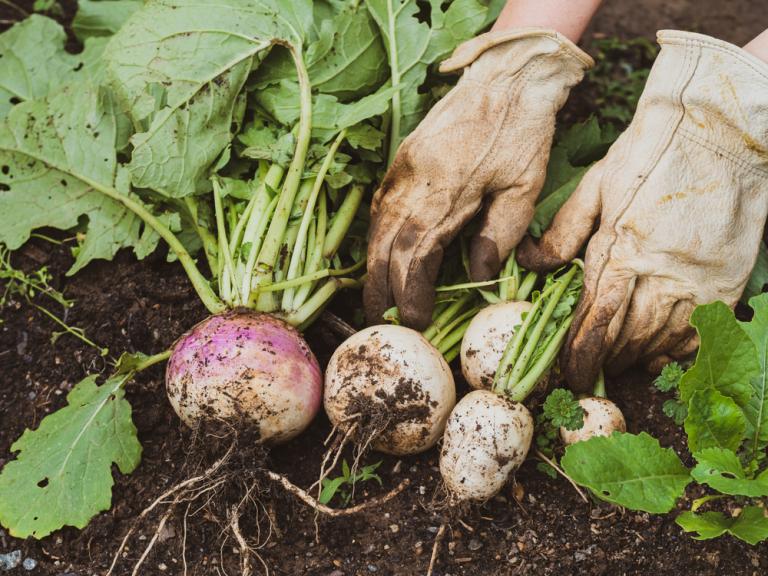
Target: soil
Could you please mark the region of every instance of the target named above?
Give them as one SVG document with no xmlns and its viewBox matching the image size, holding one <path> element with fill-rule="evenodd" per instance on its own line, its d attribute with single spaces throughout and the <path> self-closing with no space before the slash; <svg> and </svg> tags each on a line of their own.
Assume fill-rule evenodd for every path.
<svg viewBox="0 0 768 576">
<path fill-rule="evenodd" d="M 751 547 L 728 537 L 700 543 L 683 534 L 674 522 L 674 515 L 655 516 L 627 511 L 595 502 L 585 504 L 565 480 L 546 477 L 530 459 L 502 495 L 485 505 L 452 519 L 438 552 L 435 575 L 592 574 L 648 574 L 669 575 L 762 574 L 768 565 L 768 543 Z M 445 518 L 435 449 L 420 456 L 400 460 L 370 453 L 364 463 L 381 462 L 382 488 L 372 482 L 357 490 L 355 503 L 385 492 L 408 477 L 411 486 L 386 505 L 351 518 L 329 520 L 316 514 L 275 486 L 263 486 L 260 496 L 275 522 L 270 533 L 257 534 L 257 521 L 243 522 L 245 538 L 262 544 L 258 552 L 270 574 L 333 576 L 368 575 L 425 575 L 433 543 Z M 69 248 L 34 239 L 15 256 L 14 264 L 30 271 L 46 265 L 54 275 L 54 285 L 77 302 L 65 319 L 115 354 L 124 351 L 159 352 L 206 315 L 178 265 L 166 263 L 161 253 L 139 263 L 123 252 L 111 263 L 96 262 L 72 279 L 64 275 L 71 261 Z M 143 373 L 126 391 L 144 451 L 140 466 L 130 477 L 114 472 L 113 508 L 97 516 L 82 532 L 68 527 L 41 541 L 13 539 L 0 529 L 0 554 L 17 549 L 38 563 L 30 573 L 18 568 L 6 573 L 50 576 L 104 574 L 123 537 L 144 508 L 180 477 L 193 439 L 173 413 L 164 392 L 161 366 Z M 0 467 L 10 456 L 10 444 L 28 427 L 35 428 L 44 416 L 64 405 L 67 391 L 88 372 L 108 373 L 108 361 L 69 334 L 50 341 L 58 327 L 27 302 L 15 302 L 3 309 L 0 327 Z M 629 37 L 669 26 L 701 30 L 742 44 L 760 31 L 760 23 L 751 14 L 764 14 L 765 0 L 636 2 L 616 0 L 607 4 L 595 22 L 594 31 Z M 186 539 L 181 510 L 171 516 L 159 542 L 139 573 L 143 575 L 183 574 L 184 561 L 189 575 L 240 574 L 240 559 L 233 539 L 224 540 L 215 512 L 191 510 L 186 522 Z M 660 410 L 666 396 L 651 388 L 647 375 L 636 373 L 608 382 L 608 392 L 624 412 L 630 432 L 646 430 L 677 450 L 690 465 L 680 431 Z M 270 452 L 266 465 L 306 489 L 317 477 L 330 424 L 320 416 L 305 435 Z M 114 574 L 128 575 L 154 532 L 158 517 L 153 516 L 139 526 Z M 341 339 L 324 324 L 316 324 L 306 336 L 323 365 Z M 336 301 L 335 310 L 346 317 L 356 302 L 349 294 Z M 15 16 L 0 3 L 0 21 Z M 72 15 L 71 2 L 65 2 L 65 16 Z M 256 562 L 255 573 L 265 572 Z"/>
</svg>

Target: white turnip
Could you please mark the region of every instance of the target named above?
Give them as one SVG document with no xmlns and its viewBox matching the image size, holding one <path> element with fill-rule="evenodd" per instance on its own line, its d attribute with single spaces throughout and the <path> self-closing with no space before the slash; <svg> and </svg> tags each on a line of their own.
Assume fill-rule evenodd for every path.
<svg viewBox="0 0 768 576">
<path fill-rule="evenodd" d="M 472 320 L 464 334 L 461 346 L 461 366 L 463 375 L 473 389 L 491 389 L 497 369 L 506 348 L 517 328 L 523 324 L 523 314 L 529 311 L 533 305 L 526 301 L 510 301 L 491 305 L 481 310 Z"/>
<path fill-rule="evenodd" d="M 366 442 L 370 441 L 373 448 L 384 453 L 402 455 L 419 453 L 433 447 L 442 434 L 449 414 L 455 403 L 455 388 L 451 370 L 442 355 L 419 333 L 406 327 L 391 325 L 380 325 L 367 328 L 353 335 L 337 348 L 326 369 L 324 403 L 325 409 L 332 424 L 345 431 L 355 424 Z"/>
<path fill-rule="evenodd" d="M 609 436 L 615 431 L 626 432 L 626 424 L 622 413 L 616 405 L 608 399 L 600 397 L 587 397 L 579 400 L 579 404 L 583 410 L 583 426 L 575 430 L 569 430 L 560 426 L 560 434 L 563 441 L 567 446 L 580 441 L 584 441 L 596 436 Z"/>
<path fill-rule="evenodd" d="M 255 426 L 262 442 L 279 443 L 293 438 L 305 429 L 319 410 L 322 392 L 322 375 L 317 361 L 299 332 L 274 316 L 246 311 L 232 311 L 209 317 L 192 328 L 175 343 L 166 371 L 166 389 L 173 408 L 184 423 L 194 428 L 203 420 L 220 420 Z"/>
<path fill-rule="evenodd" d="M 526 407 L 490 391 L 478 390 L 468 394 L 456 405 L 447 423 L 440 456 L 440 470 L 450 495 L 460 501 L 485 501 L 497 494 L 505 485 L 511 473 L 519 467 L 525 459 L 530 447 L 534 427 L 533 418 Z"/>
</svg>

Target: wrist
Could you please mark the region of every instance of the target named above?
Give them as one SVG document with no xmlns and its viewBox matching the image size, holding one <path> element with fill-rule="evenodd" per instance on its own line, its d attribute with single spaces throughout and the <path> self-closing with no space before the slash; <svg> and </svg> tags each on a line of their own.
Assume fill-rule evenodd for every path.
<svg viewBox="0 0 768 576">
<path fill-rule="evenodd" d="M 766 30 L 745 46 L 744 45 L 744 50 L 766 62 L 768 62 L 768 30 Z"/>
<path fill-rule="evenodd" d="M 602 0 L 508 0 L 494 26 L 492 31 L 502 31 L 515 28 L 537 27 L 555 30 L 575 43 L 579 41 L 590 22 L 592 17 L 601 4 Z"/>
</svg>

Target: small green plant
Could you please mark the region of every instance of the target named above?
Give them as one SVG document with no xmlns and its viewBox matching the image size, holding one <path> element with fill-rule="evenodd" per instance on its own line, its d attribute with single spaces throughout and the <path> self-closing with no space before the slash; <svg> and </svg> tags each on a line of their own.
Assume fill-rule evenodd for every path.
<svg viewBox="0 0 768 576">
<path fill-rule="evenodd" d="M 335 478 L 324 478 L 322 482 L 322 488 L 319 500 L 320 504 L 327 504 L 331 502 L 335 496 L 338 496 L 343 506 L 347 506 L 352 498 L 356 484 L 370 481 L 374 481 L 381 485 L 383 480 L 374 472 L 381 466 L 381 461 L 363 467 L 353 473 L 345 458 L 342 463 L 342 474 Z"/>
<path fill-rule="evenodd" d="M 599 498 L 630 508 L 655 513 L 666 513 L 674 509 L 690 483 L 694 482 L 706 489 L 706 495 L 691 502 L 690 509 L 677 516 L 676 523 L 698 540 L 708 539 L 727 534 L 754 545 L 768 538 L 768 518 L 764 507 L 768 492 L 768 463 L 766 457 L 768 442 L 768 293 L 750 299 L 753 317 L 750 322 L 738 321 L 729 306 L 721 302 L 698 306 L 691 317 L 691 323 L 697 330 L 701 343 L 695 363 L 686 370 L 676 364 L 667 365 L 655 385 L 662 391 L 675 393 L 675 399 L 665 403 L 664 411 L 685 427 L 688 449 L 697 463 L 692 469 L 686 468 L 672 448 L 662 448 L 657 440 L 645 433 L 639 435 L 615 433 L 610 437 L 601 437 L 569 446 L 560 463 L 574 481 L 590 489 Z M 718 510 L 698 511 L 711 501 L 719 501 L 729 513 Z"/>
<path fill-rule="evenodd" d="M 21 298 L 60 326 L 63 330 L 52 332 L 51 339 L 52 344 L 65 334 L 70 334 L 98 351 L 103 358 L 109 354 L 108 348 L 100 346 L 87 337 L 83 329 L 71 326 L 63 319 L 44 306 L 35 302 L 35 298 L 42 295 L 49 298 L 66 309 L 72 308 L 74 301 L 66 298 L 62 293 L 51 285 L 52 276 L 45 266 L 28 273 L 14 267 L 11 262 L 11 251 L 0 243 L 0 280 L 5 284 L 5 288 L 0 299 L 0 308 L 7 306 L 13 297 Z"/>
<path fill-rule="evenodd" d="M 556 461 L 555 449 L 560 426 L 564 427 L 568 430 L 576 430 L 582 427 L 584 422 L 584 411 L 571 391 L 563 388 L 555 388 L 547 397 L 542 407 L 542 412 L 537 416 L 536 425 L 536 445 L 538 450 L 548 458 Z M 556 470 L 547 462 L 540 462 L 536 465 L 538 470 L 553 478 L 557 476 Z"/>
<path fill-rule="evenodd" d="M 687 415 L 687 406 L 684 402 L 680 401 L 679 394 L 679 385 L 685 371 L 677 362 L 673 362 L 663 367 L 661 374 L 654 381 L 654 386 L 662 392 L 675 392 L 675 398 L 666 400 L 662 407 L 664 414 L 673 419 L 678 426 L 682 426 Z"/>
</svg>

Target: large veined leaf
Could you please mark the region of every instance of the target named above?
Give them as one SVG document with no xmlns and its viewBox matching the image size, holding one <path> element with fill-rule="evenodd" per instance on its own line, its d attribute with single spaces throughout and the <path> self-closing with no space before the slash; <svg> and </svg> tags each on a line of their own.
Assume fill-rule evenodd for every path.
<svg viewBox="0 0 768 576">
<path fill-rule="evenodd" d="M 127 474 L 134 470 L 140 461 L 141 449 L 131 417 L 131 407 L 124 398 L 123 385 L 128 375 L 111 378 L 99 387 L 94 376 L 89 376 L 74 387 L 67 397 L 68 406 L 44 418 L 37 430 L 27 430 L 10 448 L 19 452 L 17 458 L 4 466 L 0 475 L 0 521 L 16 538 L 32 537 L 41 538 L 66 525 L 83 528 L 96 513 L 109 508 L 111 503 L 112 463 L 116 463 L 121 472 Z"/>
<path fill-rule="evenodd" d="M 110 83 L 131 117 L 137 130 L 131 140 L 134 148 L 129 167 L 134 185 L 155 190 L 171 197 L 183 197 L 208 188 L 208 170 L 231 140 L 230 129 L 238 97 L 257 55 L 262 55 L 275 43 L 286 44 L 301 52 L 305 39 L 305 33 L 312 25 L 312 3 L 308 0 L 285 2 L 278 0 L 221 0 L 214 5 L 176 0 L 149 2 L 134 14 L 111 40 L 105 52 L 105 57 Z"/>
<path fill-rule="evenodd" d="M 746 506 L 740 515 L 734 518 L 719 512 L 712 511 L 696 514 L 689 512 L 685 512 L 679 515 L 676 521 L 686 532 L 692 532 L 695 539 L 704 540 L 716 538 L 724 534 L 729 534 L 750 544 L 754 545 L 768 538 L 768 519 L 765 515 L 765 511 L 762 507 L 754 506 Z"/>
<path fill-rule="evenodd" d="M 686 403 L 696 390 L 713 388 L 722 394 L 731 398 L 740 406 L 744 406 L 748 401 L 752 393 L 751 381 L 762 373 L 753 342 L 735 318 L 732 310 L 722 302 L 715 302 L 707 305 L 697 306 L 691 317 L 691 323 L 697 330 L 701 342 L 695 364 L 683 376 L 680 385 L 681 399 Z"/>
<path fill-rule="evenodd" d="M 322 9 L 324 5 L 318 2 L 314 7 L 315 24 L 312 37 L 306 49 L 306 64 L 313 89 L 321 93 L 333 95 L 344 101 L 362 97 L 374 91 L 389 77 L 387 67 L 387 55 L 376 26 L 364 4 L 343 2 L 338 12 Z M 296 79 L 296 70 L 289 53 L 285 50 L 275 50 L 267 57 L 253 85 L 262 88 L 289 79 Z"/>
<path fill-rule="evenodd" d="M 474 36 L 485 25 L 489 10 L 487 5 L 477 0 L 455 0 L 447 4 L 441 0 L 429 0 L 429 23 L 419 20 L 419 7 L 416 0 L 365 0 L 368 8 L 378 25 L 389 54 L 389 63 L 392 85 L 400 88 L 393 98 L 392 111 L 392 129 L 390 144 L 390 162 L 401 140 L 414 129 L 423 117 L 431 102 L 429 94 L 423 93 L 418 89 L 424 84 L 429 66 L 444 58 L 460 43 Z"/>
<path fill-rule="evenodd" d="M 140 220 L 104 192 L 128 193 L 126 173 L 121 179 L 115 153 L 122 132 L 120 115 L 116 114 L 109 99 L 97 90 L 86 85 L 62 87 L 55 95 L 44 100 L 27 102 L 14 107 L 4 122 L 0 123 L 0 242 L 13 249 L 22 245 L 34 229 L 46 226 L 67 229 L 77 225 L 82 216 L 87 217 L 87 234 L 69 274 L 74 273 L 94 258 L 112 258 L 121 247 L 132 246 L 141 258 L 156 246 L 158 239 L 154 232 L 144 229 Z"/>
<path fill-rule="evenodd" d="M 712 387 L 695 391 L 689 400 L 687 414 L 684 424 L 689 446 L 692 451 L 697 451 L 707 448 L 718 448 L 736 451 L 742 443 L 746 426 L 746 420 L 743 412 L 732 398 L 725 396 Z"/>
<path fill-rule="evenodd" d="M 655 513 L 664 513 L 671 510 L 691 480 L 689 472 L 672 449 L 660 447 L 659 442 L 644 432 L 638 435 L 615 432 L 611 437 L 597 437 L 568 446 L 561 462 L 564 469 L 575 482 L 591 489 L 595 495 L 604 500 L 634 509 Z"/>
<path fill-rule="evenodd" d="M 747 447 L 754 457 L 768 445 L 768 294 L 762 294 L 751 299 L 749 303 L 754 312 L 751 322 L 741 322 L 740 326 L 752 341 L 755 347 L 760 368 L 759 372 L 750 379 L 752 394 L 749 400 L 743 407 L 747 422 Z"/>
<path fill-rule="evenodd" d="M 738 456 L 733 451 L 720 448 L 708 448 L 693 454 L 698 463 L 690 474 L 697 482 L 708 485 L 719 492 L 726 494 L 753 497 L 762 497 L 768 495 L 768 471 L 764 471 L 755 478 L 749 478 L 743 468 Z"/>
<path fill-rule="evenodd" d="M 54 89 L 79 76 L 87 78 L 91 74 L 104 47 L 104 42 L 89 42 L 83 52 L 77 55 L 69 54 L 65 50 L 66 35 L 63 28 L 53 20 L 39 15 L 32 15 L 0 35 L 0 119 L 6 116 L 8 112 L 15 104 L 34 99 L 44 98 Z"/>
<path fill-rule="evenodd" d="M 118 30 L 132 14 L 142 6 L 142 0 L 78 0 L 78 9 L 72 24 L 72 28 L 76 36 L 82 41 L 92 37 L 112 36 Z"/>
</svg>

